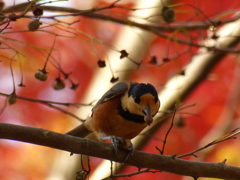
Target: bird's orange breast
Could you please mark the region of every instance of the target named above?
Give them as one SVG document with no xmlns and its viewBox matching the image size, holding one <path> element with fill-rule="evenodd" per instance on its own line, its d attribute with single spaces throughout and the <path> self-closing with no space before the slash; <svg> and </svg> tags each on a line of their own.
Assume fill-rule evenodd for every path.
<svg viewBox="0 0 240 180">
<path fill-rule="evenodd" d="M 124 119 L 123 117 L 119 115 L 118 110 L 119 106 L 121 102 L 121 96 L 118 96 L 97 106 L 93 113 L 92 117 L 88 119 L 85 123 L 86 127 L 87 127 L 94 132 L 99 137 L 100 134 L 103 133 L 107 136 L 114 136 L 121 137 L 125 139 L 131 139 L 138 135 L 147 125 L 147 123 L 138 123 Z"/>
</svg>

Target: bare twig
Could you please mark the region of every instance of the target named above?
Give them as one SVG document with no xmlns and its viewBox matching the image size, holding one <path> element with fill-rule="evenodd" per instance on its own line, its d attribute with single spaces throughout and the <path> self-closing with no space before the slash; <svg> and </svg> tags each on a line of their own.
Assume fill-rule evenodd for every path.
<svg viewBox="0 0 240 180">
<path fill-rule="evenodd" d="M 16 94 L 16 98 L 18 98 L 24 100 L 35 102 L 42 103 L 46 103 L 59 105 L 68 106 L 66 107 L 71 106 L 73 106 L 78 108 L 80 106 L 94 106 L 92 105 L 94 101 L 88 104 L 78 103 L 71 103 L 67 102 L 69 103 L 60 102 L 45 100 L 38 99 L 25 97 L 17 95 Z M 7 96 L 7 97 L 11 94 L 8 94 L 0 92 L 1 97 L 2 96 Z"/>
<path fill-rule="evenodd" d="M 143 24 L 132 21 L 128 19 L 122 19 L 108 15 L 101 14 L 99 13 L 95 13 L 97 12 L 108 9 L 114 8 L 119 6 L 115 6 L 116 1 L 114 2 L 108 6 L 96 8 L 94 8 L 87 10 L 81 10 L 73 8 L 62 7 L 50 6 L 41 6 L 42 9 L 48 11 L 54 12 L 58 12 L 63 13 L 61 12 L 69 13 L 69 14 L 49 16 L 44 16 L 41 18 L 55 19 L 53 18 L 68 16 L 83 16 L 95 19 L 110 21 L 124 25 L 128 25 L 140 28 L 146 30 L 150 30 L 154 28 L 155 30 L 168 32 L 172 32 L 178 30 L 176 29 L 196 30 L 207 29 L 214 24 L 217 26 L 232 22 L 233 22 L 239 19 L 240 15 L 240 14 L 236 15 L 233 17 L 227 18 L 223 20 L 219 20 L 211 19 L 209 17 L 209 21 L 204 21 L 182 22 L 177 22 L 177 23 L 170 26 L 166 26 L 164 23 L 163 25 L 157 24 Z M 20 12 L 28 10 L 29 3 L 21 3 L 23 4 L 18 4 L 14 6 L 6 8 L 1 12 L 6 13 L 12 12 L 13 7 L 16 12 Z"/>
<path fill-rule="evenodd" d="M 52 104 L 67 106 L 67 107 L 70 106 L 76 106 L 74 107 L 83 106 L 92 106 L 92 103 L 87 104 L 71 103 L 66 103 L 51 101 L 44 100 L 31 98 L 24 97 L 16 95 L 14 96 L 16 99 L 20 99 L 28 101 L 40 103 L 46 105 L 50 107 L 58 110 L 76 119 L 80 121 L 84 121 L 84 120 L 80 118 L 76 115 L 75 114 L 63 109 L 64 108 L 61 108 L 57 106 L 56 106 Z M 1 93 L 0 91 L 0 95 L 2 96 L 6 96 L 7 97 L 11 96 L 11 94 Z M 5 104 L 3 109 L 1 110 L 0 115 L 6 107 L 6 104 Z"/>
<path fill-rule="evenodd" d="M 172 117 L 170 126 L 164 138 L 162 147 L 161 151 L 159 148 L 156 149 L 160 151 L 160 154 L 164 154 L 164 152 L 167 141 L 168 136 L 172 128 L 173 128 L 175 115 L 177 110 L 177 108 L 175 108 L 173 112 L 173 116 Z"/>
<path fill-rule="evenodd" d="M 189 156 L 191 155 L 196 156 L 195 153 L 207 148 L 216 144 L 232 139 L 236 139 L 236 137 L 235 136 L 240 133 L 240 128 L 238 128 L 236 129 L 220 138 L 215 140 L 200 148 L 191 152 L 181 155 L 177 156 L 179 158 L 186 157 L 184 156 Z"/>
</svg>

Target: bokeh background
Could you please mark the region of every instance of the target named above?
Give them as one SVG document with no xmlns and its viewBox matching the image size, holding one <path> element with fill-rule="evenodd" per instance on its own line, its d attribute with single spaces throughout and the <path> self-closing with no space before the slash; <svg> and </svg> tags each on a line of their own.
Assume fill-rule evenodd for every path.
<svg viewBox="0 0 240 180">
<path fill-rule="evenodd" d="M 81 16 L 65 16 L 54 19 L 50 17 L 61 14 L 60 12 L 45 11 L 40 20 L 42 24 L 37 31 L 28 31 L 28 25 L 34 18 L 31 11 L 16 21 L 10 22 L 8 26 L 1 24 L 2 31 L 0 35 L 0 112 L 0 122 L 15 124 L 46 129 L 57 132 L 64 133 L 80 122 L 74 115 L 81 119 L 85 119 L 90 113 L 91 104 L 86 107 L 76 103 L 88 104 L 100 98 L 102 93 L 101 89 L 112 85 L 110 79 L 119 77 L 119 81 L 127 80 L 152 83 L 160 93 L 166 82 L 173 76 L 181 72 L 185 65 L 191 62 L 193 56 L 200 52 L 198 47 L 179 43 L 170 39 L 176 36 L 200 44 L 208 38 L 211 31 L 207 28 L 191 30 L 178 28 L 174 31 L 165 32 L 168 38 L 157 36 L 151 34 L 143 36 L 138 30 L 130 26 L 132 33 L 136 35 L 140 48 L 127 37 L 122 36 L 124 29 L 123 25 L 109 21 Z M 231 102 L 238 100 L 239 68 L 239 58 L 237 53 L 228 53 L 186 99 L 181 100 L 181 107 L 187 107 L 177 113 L 175 117 L 175 124 L 169 136 L 164 154 L 170 155 L 175 154 L 180 155 L 194 150 L 233 130 L 240 126 L 239 115 L 239 106 L 237 102 L 235 107 L 230 106 Z M 59 150 L 8 140 L 0 140 L 0 179 L 14 180 L 49 179 L 55 161 L 60 158 Z M 189 0 L 166 2 L 149 0 L 144 8 L 148 9 L 159 8 L 155 15 L 145 20 L 167 27 L 184 25 L 194 23 L 209 23 L 213 18 L 221 20 L 232 18 L 238 13 L 240 5 L 237 0 L 233 1 L 223 0 L 217 2 L 213 0 L 206 1 L 196 0 Z M 236 139 L 227 141 L 214 146 L 210 150 L 197 153 L 198 157 L 188 157 L 184 158 L 195 161 L 220 162 L 226 159 L 228 164 L 239 166 L 239 155 L 240 141 Z M 139 7 L 140 1 L 122 0 L 117 3 L 122 8 L 109 8 L 98 13 L 128 20 L 138 20 L 143 18 L 135 15 L 129 8 Z M 70 7 L 78 9 L 90 9 L 97 7 L 107 6 L 114 1 L 107 0 L 78 1 L 70 0 L 61 2 L 42 4 L 46 6 Z M 141 150 L 150 153 L 159 153 L 155 147 L 160 147 L 171 122 L 166 122 L 148 141 Z M 157 173 L 146 173 L 122 179 L 188 179 L 184 177 L 164 172 Z M 171 24 L 163 21 L 161 6 L 172 7 L 175 13 L 175 20 Z M 35 73 L 43 69 L 46 62 L 47 80 L 43 82 L 35 78 Z M 123 48 L 127 51 L 142 55 L 142 59 L 137 59 L 129 53 L 129 58 L 120 59 L 120 52 Z M 60 78 L 64 83 L 66 87 L 60 91 L 53 88 L 56 78 Z M 16 103 L 9 105 L 7 95 L 14 93 L 18 96 L 29 98 L 25 99 L 17 98 Z M 97 158 L 91 158 L 91 174 L 102 160 Z M 4 1 L 4 9 L 27 1 L 11 1 Z M 120 173 L 129 173 L 137 171 L 136 167 L 127 167 Z M 50 106 L 48 102 L 72 103 L 69 106 L 54 104 L 55 108 Z M 115 61 L 128 62 L 130 66 L 114 66 Z M 106 67 L 100 68 L 98 64 L 99 60 L 106 61 Z M 20 14 L 18 10 L 2 13 L 7 16 L 13 13 Z M 149 63 L 154 55 L 157 63 Z M 110 163 L 104 170 L 110 173 Z M 100 78 L 99 72 L 108 73 Z M 95 95 L 87 95 L 88 91 L 95 92 Z M 71 86 L 78 84 L 77 89 L 72 89 Z M 116 46 L 121 39 L 121 47 Z M 142 62 L 139 66 L 134 62 Z M 43 3 L 49 1 L 41 1 L 37 3 Z M 93 84 L 96 80 L 99 85 Z M 115 53 L 113 59 L 111 53 Z M 67 73 L 69 78 L 65 80 Z M 24 87 L 18 85 L 23 83 Z M 39 100 L 44 100 L 45 104 Z M 222 27 L 219 26 L 216 31 Z M 132 49 L 128 50 L 130 45 Z"/>
</svg>

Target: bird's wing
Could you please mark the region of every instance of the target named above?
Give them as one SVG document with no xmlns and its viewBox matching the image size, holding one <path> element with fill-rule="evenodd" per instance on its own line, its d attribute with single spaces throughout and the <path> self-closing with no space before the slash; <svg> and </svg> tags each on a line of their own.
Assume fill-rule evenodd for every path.
<svg viewBox="0 0 240 180">
<path fill-rule="evenodd" d="M 112 99 L 113 98 L 126 92 L 127 91 L 129 86 L 135 83 L 129 82 L 121 82 L 115 85 L 105 93 L 92 109 L 92 112 L 94 112 L 95 108 L 101 104 Z M 83 123 L 79 126 L 78 126 L 72 130 L 66 133 L 66 134 L 79 137 L 84 137 L 92 132 L 87 128 L 86 129 L 85 123 Z M 91 119 L 91 117 L 88 118 Z"/>
<path fill-rule="evenodd" d="M 78 126 L 65 134 L 74 136 L 78 137 L 82 137 L 83 138 L 91 133 L 93 133 L 85 127 L 84 123 L 82 123 L 82 124 Z"/>
<path fill-rule="evenodd" d="M 124 93 L 128 90 L 128 87 L 130 83 L 126 82 L 121 82 L 115 85 L 105 93 L 92 109 L 92 112 L 94 112 L 95 108 L 99 105 L 115 97 Z"/>
</svg>

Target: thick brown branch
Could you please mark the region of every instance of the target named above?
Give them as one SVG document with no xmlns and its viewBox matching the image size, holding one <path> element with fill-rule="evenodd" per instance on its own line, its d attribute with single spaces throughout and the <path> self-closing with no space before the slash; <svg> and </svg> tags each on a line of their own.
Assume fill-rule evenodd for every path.
<svg viewBox="0 0 240 180">
<path fill-rule="evenodd" d="M 46 130 L 42 129 L 22 126 L 3 123 L 0 123 L 0 138 L 21 141 L 34 144 L 41 145 L 53 148 L 71 152 L 78 154 L 83 154 L 93 156 L 118 162 L 122 162 L 126 156 L 127 152 L 119 150 L 116 156 L 114 152 L 111 144 L 104 143 L 75 137 Z M 126 161 L 126 164 L 138 167 L 139 168 L 147 168 L 160 170 L 181 175 L 190 176 L 195 178 L 202 177 L 211 177 L 225 179 L 231 179 L 235 180 L 240 179 L 240 168 L 228 165 L 224 163 L 216 163 L 196 162 L 188 161 L 176 158 L 172 156 L 161 155 L 146 153 L 138 151 L 134 151 L 133 155 Z"/>
</svg>

